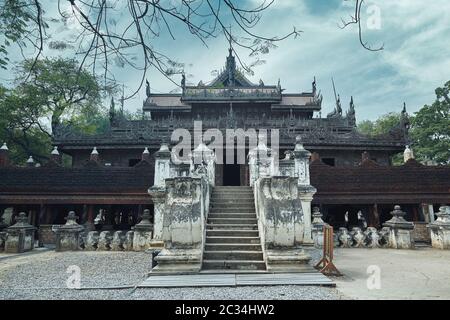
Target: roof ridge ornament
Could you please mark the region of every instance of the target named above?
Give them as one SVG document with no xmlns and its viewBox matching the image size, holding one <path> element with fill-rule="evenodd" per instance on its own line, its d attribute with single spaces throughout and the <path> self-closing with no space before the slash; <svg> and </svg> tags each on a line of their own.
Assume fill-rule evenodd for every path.
<svg viewBox="0 0 450 320">
<path fill-rule="evenodd" d="M 99 154 L 97 150 L 97 147 L 94 147 L 91 153 L 91 155 L 98 155 Z"/>
<path fill-rule="evenodd" d="M 58 150 L 58 147 L 56 146 L 55 145 L 51 153 L 53 155 L 59 155 L 60 154 Z"/>
</svg>

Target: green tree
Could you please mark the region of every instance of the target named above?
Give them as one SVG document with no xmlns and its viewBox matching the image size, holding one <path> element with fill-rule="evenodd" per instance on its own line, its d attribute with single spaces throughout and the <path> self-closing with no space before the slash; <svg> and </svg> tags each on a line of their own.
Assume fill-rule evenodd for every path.
<svg viewBox="0 0 450 320">
<path fill-rule="evenodd" d="M 395 127 L 399 123 L 400 119 L 400 113 L 391 112 L 387 114 L 383 115 L 375 121 L 365 120 L 359 123 L 357 127 L 358 131 L 362 133 L 370 136 L 374 136 L 388 134 L 391 129 Z"/>
<path fill-rule="evenodd" d="M 448 163 L 450 156 L 450 80 L 441 88 L 436 88 L 436 99 L 432 105 L 426 105 L 416 113 L 412 122 L 411 135 L 414 142 L 414 149 L 416 157 L 421 160 L 432 160 L 442 164 Z"/>
<path fill-rule="evenodd" d="M 376 136 L 389 134 L 389 131 L 398 125 L 400 121 L 400 113 L 391 112 L 387 114 L 383 115 L 375 121 L 365 120 L 359 123 L 358 123 L 357 127 L 358 131 L 362 133 L 372 137 Z M 401 152 L 392 156 L 391 160 L 393 165 L 399 165 L 403 164 L 403 156 Z"/>
<path fill-rule="evenodd" d="M 11 151 L 16 161 L 23 162 L 30 154 L 38 161 L 45 160 L 48 156 L 51 140 L 52 131 L 56 129 L 60 124 L 69 124 L 80 129 L 80 131 L 91 133 L 96 132 L 102 125 L 106 112 L 101 107 L 101 92 L 97 81 L 91 74 L 84 70 L 79 70 L 77 61 L 59 58 L 53 59 L 44 59 L 36 61 L 26 61 L 16 69 L 16 87 L 9 90 L 2 88 L 0 92 L 0 136 L 11 145 L 15 145 L 19 149 Z M 25 77 L 29 81 L 24 81 Z"/>
</svg>

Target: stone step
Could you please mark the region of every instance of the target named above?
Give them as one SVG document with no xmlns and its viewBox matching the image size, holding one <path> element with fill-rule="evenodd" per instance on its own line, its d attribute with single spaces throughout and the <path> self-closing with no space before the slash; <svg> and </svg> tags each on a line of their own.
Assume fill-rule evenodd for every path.
<svg viewBox="0 0 450 320">
<path fill-rule="evenodd" d="M 208 218 L 239 218 L 256 219 L 256 214 L 254 213 L 212 213 L 210 212 L 208 216 Z"/>
<path fill-rule="evenodd" d="M 210 213 L 251 213 L 255 214 L 255 209 L 245 208 L 240 209 L 238 208 L 210 208 Z"/>
<path fill-rule="evenodd" d="M 214 225 L 241 224 L 257 224 L 257 220 L 256 217 L 254 218 L 213 218 L 208 217 L 208 224 Z"/>
<path fill-rule="evenodd" d="M 232 201 L 241 202 L 239 203 L 254 201 L 254 197 L 240 194 L 232 195 L 226 195 L 222 194 L 220 195 L 212 195 L 211 198 L 211 202 L 219 202 Z"/>
<path fill-rule="evenodd" d="M 204 251 L 203 255 L 203 259 L 208 260 L 238 260 L 242 261 L 249 260 L 254 261 L 259 260 L 263 261 L 263 254 L 261 250 L 257 251 L 241 250 L 227 250 L 225 251 Z"/>
<path fill-rule="evenodd" d="M 240 235 L 234 236 L 211 236 L 207 235 L 206 238 L 206 244 L 225 244 L 229 243 L 234 244 L 256 244 L 260 245 L 260 238 L 257 236 L 238 236 Z"/>
<path fill-rule="evenodd" d="M 259 242 L 254 244 L 234 243 L 210 243 L 206 242 L 205 247 L 205 252 L 208 251 L 230 251 L 234 250 L 249 251 L 260 251 L 262 250 L 261 246 Z"/>
<path fill-rule="evenodd" d="M 249 198 L 254 197 L 254 196 L 253 192 L 237 191 L 233 191 L 231 192 L 212 192 L 211 195 L 212 197 L 217 196 L 232 196 L 237 195 L 249 197 Z"/>
<path fill-rule="evenodd" d="M 210 202 L 210 207 L 250 207 L 254 208 L 254 201 L 247 201 L 243 202 L 236 199 L 232 200 L 231 199 L 228 201 L 224 202 L 220 202 L 216 201 Z"/>
<path fill-rule="evenodd" d="M 231 204 L 229 205 L 212 205 L 210 206 L 210 210 L 218 210 L 225 209 L 227 210 L 232 209 L 236 209 L 238 213 L 239 212 L 245 210 L 247 210 L 247 212 L 255 212 L 255 208 L 253 204 L 242 205 L 242 204 Z"/>
<path fill-rule="evenodd" d="M 217 230 L 229 229 L 230 230 L 258 230 L 258 225 L 256 224 L 209 224 L 209 223 L 206 225 L 208 230 L 214 229 Z"/>
<path fill-rule="evenodd" d="M 254 207 L 254 200 L 252 199 L 242 201 L 242 199 L 238 199 L 230 198 L 231 199 L 221 200 L 211 200 L 210 203 L 211 206 L 225 206 L 237 204 L 248 205 L 253 205 Z"/>
<path fill-rule="evenodd" d="M 209 237 L 259 237 L 259 232 L 256 227 L 256 229 L 227 229 L 215 227 L 215 229 L 209 229 L 207 228 L 206 232 L 206 236 Z"/>
<path fill-rule="evenodd" d="M 231 190 L 235 189 L 242 190 L 253 190 L 251 186 L 216 186 L 215 185 L 214 190 Z"/>
<path fill-rule="evenodd" d="M 223 270 L 235 269 L 236 270 L 265 270 L 266 268 L 264 261 L 260 261 L 258 260 L 254 261 L 248 260 L 203 260 L 203 269 L 208 270 L 208 269 Z"/>
</svg>

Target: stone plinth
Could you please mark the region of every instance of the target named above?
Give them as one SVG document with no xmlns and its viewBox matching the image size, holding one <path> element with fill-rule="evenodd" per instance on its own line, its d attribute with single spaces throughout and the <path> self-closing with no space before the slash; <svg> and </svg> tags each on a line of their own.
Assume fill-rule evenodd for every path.
<svg viewBox="0 0 450 320">
<path fill-rule="evenodd" d="M 133 251 L 144 251 L 150 248 L 152 240 L 153 232 L 153 225 L 150 220 L 150 211 L 147 209 L 145 209 L 142 216 L 142 220 L 134 227 L 133 232 L 134 230 L 133 239 Z"/>
<path fill-rule="evenodd" d="M 81 234 L 84 230 L 84 227 L 78 224 L 76 221 L 78 218 L 74 211 L 70 211 L 66 218 L 66 224 L 63 225 L 56 229 L 56 246 L 55 250 L 58 252 L 67 251 L 76 251 L 81 249 Z"/>
<path fill-rule="evenodd" d="M 36 228 L 29 224 L 27 215 L 22 211 L 17 218 L 15 224 L 11 226 L 6 229 L 5 253 L 20 253 L 32 250 L 34 247 L 34 236 Z"/>
<path fill-rule="evenodd" d="M 439 249 L 450 250 L 450 207 L 446 207 L 442 206 L 437 214 L 436 212 L 437 218 L 435 221 L 429 225 L 431 232 L 431 236 L 432 246 Z"/>
<path fill-rule="evenodd" d="M 201 268 L 201 260 L 202 256 L 205 214 L 205 194 L 203 190 L 208 188 L 208 182 L 206 177 L 201 178 L 185 177 L 179 177 L 166 180 L 167 197 L 163 220 L 163 230 L 162 239 L 164 242 L 164 248 L 161 252 L 155 259 L 158 265 L 151 271 L 161 273 L 197 273 Z"/>
<path fill-rule="evenodd" d="M 298 179 L 295 177 L 262 177 L 255 182 L 256 208 L 261 239 L 265 253 L 267 268 L 275 272 L 288 272 L 304 268 L 310 258 L 299 246 L 303 244 L 304 238 L 304 224 L 302 207 L 298 189 Z"/>
<path fill-rule="evenodd" d="M 396 205 L 391 213 L 394 217 L 392 219 L 384 223 L 383 226 L 390 228 L 389 235 L 389 247 L 397 249 L 412 249 L 415 247 L 414 244 L 413 235 L 414 223 L 406 221 L 403 217 L 407 214 L 402 211 L 400 206 Z"/>
</svg>

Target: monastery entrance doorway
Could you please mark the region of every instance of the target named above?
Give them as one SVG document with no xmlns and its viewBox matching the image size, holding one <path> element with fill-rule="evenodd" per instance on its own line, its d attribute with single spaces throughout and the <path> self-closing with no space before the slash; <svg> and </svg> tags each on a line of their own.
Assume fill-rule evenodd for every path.
<svg viewBox="0 0 450 320">
<path fill-rule="evenodd" d="M 240 186 L 241 184 L 241 174 L 240 165 L 238 164 L 226 164 L 224 165 L 223 166 L 223 185 L 226 186 Z"/>
<path fill-rule="evenodd" d="M 234 157 L 234 161 L 226 161 L 225 150 L 222 164 L 216 164 L 216 175 L 215 184 L 218 186 L 249 186 L 249 168 L 248 163 L 238 163 L 236 149 L 235 150 Z"/>
</svg>

